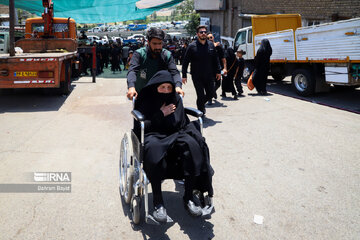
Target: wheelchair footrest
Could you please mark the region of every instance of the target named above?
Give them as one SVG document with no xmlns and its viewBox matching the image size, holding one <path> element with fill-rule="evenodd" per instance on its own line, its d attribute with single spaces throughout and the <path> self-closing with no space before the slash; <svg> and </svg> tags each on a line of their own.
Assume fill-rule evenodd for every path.
<svg viewBox="0 0 360 240">
<path fill-rule="evenodd" d="M 150 214 L 145 217 L 145 222 L 148 224 L 156 225 L 160 225 L 163 224 L 154 219 L 154 217 Z M 172 223 L 173 221 L 168 215 L 167 218 L 167 223 Z"/>
<path fill-rule="evenodd" d="M 205 218 L 210 218 L 211 215 L 215 210 L 213 205 L 207 205 L 203 208 L 202 209 L 202 217 Z"/>
</svg>

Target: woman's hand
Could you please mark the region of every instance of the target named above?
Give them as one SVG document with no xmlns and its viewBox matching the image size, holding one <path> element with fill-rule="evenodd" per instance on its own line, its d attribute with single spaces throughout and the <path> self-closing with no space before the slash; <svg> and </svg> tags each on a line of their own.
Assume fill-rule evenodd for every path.
<svg viewBox="0 0 360 240">
<path fill-rule="evenodd" d="M 165 117 L 169 115 L 175 111 L 176 107 L 174 104 L 165 105 L 165 102 L 160 109 L 163 112 L 164 116 Z"/>
</svg>

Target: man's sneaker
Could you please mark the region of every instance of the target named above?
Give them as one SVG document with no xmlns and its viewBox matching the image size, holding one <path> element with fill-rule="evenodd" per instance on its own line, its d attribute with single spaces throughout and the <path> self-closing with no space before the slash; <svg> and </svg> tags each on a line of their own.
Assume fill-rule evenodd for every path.
<svg viewBox="0 0 360 240">
<path fill-rule="evenodd" d="M 184 200 L 184 205 L 186 209 L 187 209 L 190 214 L 191 215 L 197 217 L 202 215 L 202 211 L 201 207 L 197 206 L 196 206 L 194 202 L 190 200 L 189 199 L 186 203 Z"/>
<path fill-rule="evenodd" d="M 167 222 L 167 215 L 166 210 L 164 206 L 160 204 L 156 206 L 154 212 L 153 211 L 153 216 L 155 220 L 161 223 Z"/>
</svg>

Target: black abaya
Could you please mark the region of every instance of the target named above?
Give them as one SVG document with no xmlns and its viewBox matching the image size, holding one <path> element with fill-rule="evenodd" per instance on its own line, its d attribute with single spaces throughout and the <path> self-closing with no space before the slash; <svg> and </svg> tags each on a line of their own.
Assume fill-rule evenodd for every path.
<svg viewBox="0 0 360 240">
<path fill-rule="evenodd" d="M 203 192 L 208 192 L 211 197 L 213 193 L 211 182 L 213 171 L 210 165 L 209 151 L 204 139 L 193 122 L 190 122 L 185 113 L 181 98 L 174 90 L 175 86 L 171 74 L 167 71 L 163 70 L 158 72 L 152 77 L 148 83 L 140 92 L 134 108 L 144 114 L 145 118 L 144 159 L 144 169 L 152 184 L 160 181 L 168 177 L 166 171 L 170 161 L 175 161 L 166 157 L 171 153 L 175 151 L 177 155 L 181 157 L 182 161 L 182 169 L 178 169 L 180 175 L 185 177 L 190 176 L 194 178 L 195 188 Z M 169 94 L 162 94 L 157 92 L 157 87 L 163 83 L 171 83 L 173 86 L 173 92 Z M 175 112 L 165 117 L 160 109 L 165 102 L 165 105 L 172 103 L 176 106 Z M 134 129 L 135 133 L 139 134 L 139 125 L 135 124 Z M 180 145 L 182 150 L 178 150 Z"/>
<path fill-rule="evenodd" d="M 255 87 L 257 91 L 261 94 L 266 93 L 266 82 L 270 67 L 270 57 L 272 53 L 272 49 L 270 43 L 267 39 L 263 39 L 261 42 L 260 48 L 258 50 L 254 60 L 254 71 L 252 80 Z"/>
</svg>

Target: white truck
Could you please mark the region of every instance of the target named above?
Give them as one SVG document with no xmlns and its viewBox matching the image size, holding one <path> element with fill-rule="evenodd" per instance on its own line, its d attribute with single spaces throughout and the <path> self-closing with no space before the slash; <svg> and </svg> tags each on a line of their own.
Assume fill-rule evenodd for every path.
<svg viewBox="0 0 360 240">
<path fill-rule="evenodd" d="M 250 43 L 239 44 L 240 48 L 246 48 L 251 50 L 247 52 L 246 60 L 251 70 L 251 64 L 262 39 L 266 38 L 270 41 L 273 51 L 270 61 L 271 65 L 270 72 L 274 79 L 279 81 L 288 76 L 292 76 L 292 85 L 297 94 L 303 96 L 307 96 L 317 92 L 329 91 L 330 84 L 337 86 L 344 86 L 352 88 L 360 86 L 360 18 L 306 27 L 301 27 L 268 33 L 258 34 L 254 36 L 254 41 Z"/>
</svg>

